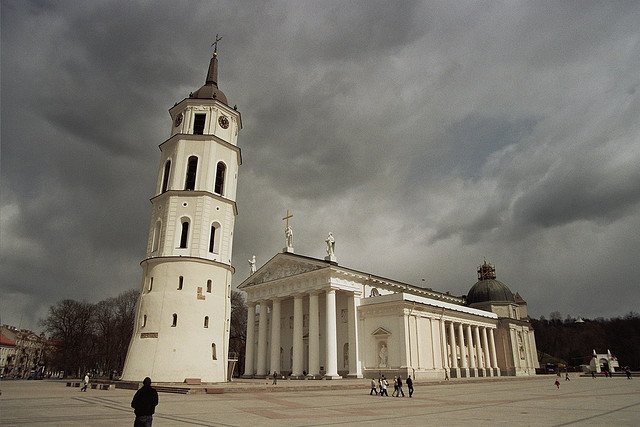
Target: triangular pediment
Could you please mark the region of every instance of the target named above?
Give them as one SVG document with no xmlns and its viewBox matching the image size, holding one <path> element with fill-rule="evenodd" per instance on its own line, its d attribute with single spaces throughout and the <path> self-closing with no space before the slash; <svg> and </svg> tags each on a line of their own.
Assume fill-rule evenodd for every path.
<svg viewBox="0 0 640 427">
<path fill-rule="evenodd" d="M 372 334 L 372 336 L 377 337 L 386 337 L 392 334 L 391 333 L 391 332 L 382 327 L 378 327 Z"/>
<path fill-rule="evenodd" d="M 278 254 L 270 260 L 251 276 L 238 286 L 241 289 L 253 285 L 270 282 L 285 278 L 299 275 L 325 268 L 329 265 L 325 262 L 305 257 L 287 254 Z"/>
</svg>

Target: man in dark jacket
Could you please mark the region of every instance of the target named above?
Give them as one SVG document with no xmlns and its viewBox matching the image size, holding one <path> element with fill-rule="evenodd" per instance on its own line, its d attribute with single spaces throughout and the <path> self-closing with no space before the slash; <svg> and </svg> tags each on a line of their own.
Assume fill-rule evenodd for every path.
<svg viewBox="0 0 640 427">
<path fill-rule="evenodd" d="M 411 376 L 408 376 L 406 382 L 408 389 L 410 399 L 411 398 L 414 390 L 413 383 Z"/>
<path fill-rule="evenodd" d="M 155 413 L 155 408 L 158 404 L 158 394 L 156 390 L 151 387 L 151 379 L 147 376 L 143 381 L 143 387 L 136 392 L 131 403 L 131 407 L 134 408 L 134 412 L 136 416 L 134 427 L 151 427 L 154 411 Z"/>
</svg>

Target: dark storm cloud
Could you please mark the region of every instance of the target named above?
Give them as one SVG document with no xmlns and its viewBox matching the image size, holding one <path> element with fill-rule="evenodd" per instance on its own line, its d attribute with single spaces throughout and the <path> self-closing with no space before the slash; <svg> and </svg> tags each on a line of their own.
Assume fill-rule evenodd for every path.
<svg viewBox="0 0 640 427">
<path fill-rule="evenodd" d="M 475 280 L 475 267 L 484 257 L 497 264 L 500 278 L 524 296 L 535 316 L 557 310 L 572 315 L 618 315 L 635 308 L 640 273 L 633 256 L 640 253 L 638 204 L 640 175 L 639 123 L 640 9 L 636 3 L 601 3 L 325 2 L 35 2 L 3 1 L 1 20 L 1 209 L 0 315 L 3 321 L 32 327 L 49 305 L 62 298 L 98 300 L 138 286 L 148 231 L 149 205 L 158 171 L 158 145 L 167 138 L 171 124 L 166 110 L 203 84 L 214 34 L 221 33 L 219 86 L 242 113 L 244 127 L 238 139 L 243 156 L 238 188 L 238 215 L 234 243 L 235 283 L 247 276 L 247 258 L 256 253 L 260 265 L 283 247 L 282 215 L 292 209 L 296 253 L 322 257 L 327 232 L 336 235 L 340 264 L 411 282 L 464 295 Z M 607 299 L 575 298 L 583 293 L 595 294 L 604 287 L 610 293 Z"/>
</svg>

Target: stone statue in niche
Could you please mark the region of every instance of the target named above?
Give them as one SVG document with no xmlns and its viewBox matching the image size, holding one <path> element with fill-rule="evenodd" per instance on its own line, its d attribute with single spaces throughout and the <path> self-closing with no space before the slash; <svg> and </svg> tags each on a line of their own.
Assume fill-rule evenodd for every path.
<svg viewBox="0 0 640 427">
<path fill-rule="evenodd" d="M 382 342 L 381 341 L 380 346 L 379 355 L 378 353 L 379 360 L 378 367 L 388 367 L 388 350 L 386 342 Z"/>
<path fill-rule="evenodd" d="M 522 331 L 517 331 L 517 343 L 520 357 L 523 361 L 525 358 L 525 349 L 523 344 L 523 340 Z"/>
</svg>

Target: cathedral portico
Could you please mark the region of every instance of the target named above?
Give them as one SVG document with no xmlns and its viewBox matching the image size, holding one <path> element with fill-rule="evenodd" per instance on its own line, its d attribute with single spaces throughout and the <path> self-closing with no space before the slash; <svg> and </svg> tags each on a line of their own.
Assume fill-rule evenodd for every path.
<svg viewBox="0 0 640 427">
<path fill-rule="evenodd" d="M 502 362 L 496 348 L 495 332 L 504 322 L 493 312 L 466 306 L 462 298 L 410 286 L 339 266 L 335 262 L 310 258 L 287 251 L 276 255 L 242 283 L 239 288 L 247 292 L 247 301 L 270 307 L 270 333 L 262 333 L 262 324 L 248 315 L 248 329 L 254 329 L 255 343 L 247 345 L 247 351 L 254 351 L 253 359 L 247 358 L 245 374 L 249 376 L 278 373 L 296 378 L 302 377 L 335 379 L 346 377 L 409 376 L 415 379 L 441 379 L 448 375 L 452 377 L 483 377 L 501 375 Z M 522 344 L 512 347 L 518 357 L 531 355 L 531 339 L 525 328 L 510 322 L 510 328 L 499 333 L 514 337 L 510 341 Z M 514 372 L 525 372 L 521 361 L 513 358 Z"/>
</svg>

